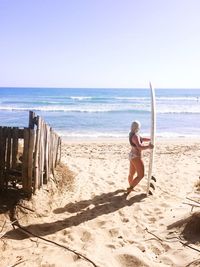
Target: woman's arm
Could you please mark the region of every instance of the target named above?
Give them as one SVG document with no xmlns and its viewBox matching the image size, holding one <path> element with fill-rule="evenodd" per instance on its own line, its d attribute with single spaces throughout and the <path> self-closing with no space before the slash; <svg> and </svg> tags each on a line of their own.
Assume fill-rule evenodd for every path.
<svg viewBox="0 0 200 267">
<path fill-rule="evenodd" d="M 148 145 L 143 145 L 141 142 L 140 135 L 139 137 L 136 133 L 132 138 L 133 143 L 135 143 L 135 144 L 137 148 L 137 149 L 141 151 L 141 150 L 152 149 L 153 147 L 153 145 L 149 143 Z M 142 140 L 144 140 L 143 137 Z M 150 139 L 147 140 L 150 141 Z"/>
<path fill-rule="evenodd" d="M 152 139 L 145 137 L 141 137 L 142 139 L 142 141 L 147 142 L 145 141 L 150 141 Z"/>
</svg>

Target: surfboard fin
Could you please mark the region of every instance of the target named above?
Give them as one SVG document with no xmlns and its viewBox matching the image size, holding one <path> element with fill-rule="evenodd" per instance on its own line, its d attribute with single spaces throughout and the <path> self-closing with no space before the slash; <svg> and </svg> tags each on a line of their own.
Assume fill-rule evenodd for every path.
<svg viewBox="0 0 200 267">
<path fill-rule="evenodd" d="M 155 190 L 155 187 L 153 183 L 150 183 L 150 187 L 154 190 Z"/>
<path fill-rule="evenodd" d="M 149 189 L 149 195 L 153 195 L 153 194 Z"/>
<path fill-rule="evenodd" d="M 157 181 L 155 177 L 153 175 L 151 178 L 155 183 Z"/>
</svg>

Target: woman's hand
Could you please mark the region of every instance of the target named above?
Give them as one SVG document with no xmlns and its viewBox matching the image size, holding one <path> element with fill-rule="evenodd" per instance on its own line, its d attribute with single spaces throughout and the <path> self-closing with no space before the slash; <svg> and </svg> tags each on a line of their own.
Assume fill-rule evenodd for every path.
<svg viewBox="0 0 200 267">
<path fill-rule="evenodd" d="M 153 149 L 154 147 L 154 145 L 150 143 L 149 145 L 149 149 Z"/>
</svg>

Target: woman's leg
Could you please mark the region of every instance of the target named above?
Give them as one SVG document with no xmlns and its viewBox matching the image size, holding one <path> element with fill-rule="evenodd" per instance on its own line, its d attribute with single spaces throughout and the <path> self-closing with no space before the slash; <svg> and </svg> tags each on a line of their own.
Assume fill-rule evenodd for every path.
<svg viewBox="0 0 200 267">
<path fill-rule="evenodd" d="M 130 162 L 129 173 L 128 180 L 130 187 L 132 184 L 134 175 L 136 172 L 136 171 L 135 167 L 133 163 L 133 159 L 131 159 Z"/>
<path fill-rule="evenodd" d="M 133 162 L 134 168 L 135 168 L 137 173 L 137 177 L 134 179 L 133 180 L 131 184 L 131 187 L 134 188 L 141 180 L 144 176 L 144 164 L 141 158 L 137 157 L 139 158 L 136 158 L 132 159 L 132 164 Z"/>
</svg>

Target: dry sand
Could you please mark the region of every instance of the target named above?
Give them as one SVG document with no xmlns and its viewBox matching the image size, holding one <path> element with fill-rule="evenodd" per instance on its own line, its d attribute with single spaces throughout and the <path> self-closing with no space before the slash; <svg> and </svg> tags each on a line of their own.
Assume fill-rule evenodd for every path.
<svg viewBox="0 0 200 267">
<path fill-rule="evenodd" d="M 199 208 L 195 207 L 191 213 L 191 206 L 185 203 L 192 203 L 186 197 L 195 198 L 198 202 L 200 194 L 196 190 L 195 184 L 198 182 L 200 174 L 200 140 L 190 140 L 182 138 L 175 140 L 159 140 L 156 150 L 154 173 L 157 179 L 153 196 L 146 197 L 145 193 L 147 181 L 146 181 L 148 165 L 148 150 L 143 153 L 146 170 L 145 177 L 132 193 L 126 196 L 123 191 L 128 185 L 127 179 L 129 165 L 128 158 L 129 146 L 125 140 L 116 141 L 112 140 L 108 141 L 84 142 L 70 141 L 62 145 L 62 160 L 73 172 L 75 177 L 74 184 L 70 184 L 69 188 L 59 194 L 46 192 L 53 189 L 46 189 L 44 193 L 39 192 L 30 203 L 24 203 L 36 211 L 32 213 L 23 208 L 17 215 L 20 222 L 26 229 L 39 236 L 58 243 L 76 251 L 89 258 L 92 262 L 86 260 L 65 249 L 35 237 L 28 236 L 20 231 L 14 230 L 10 224 L 8 215 L 1 214 L 0 220 L 0 267 L 12 266 L 75 267 L 95 266 L 102 267 L 127 267 L 142 266 L 146 267 L 185 266 L 200 266 L 200 244 L 200 221 L 193 228 L 196 232 L 192 232 L 190 226 L 190 217 L 194 212 L 198 212 Z M 182 245 L 186 243 L 191 247 Z"/>
</svg>

